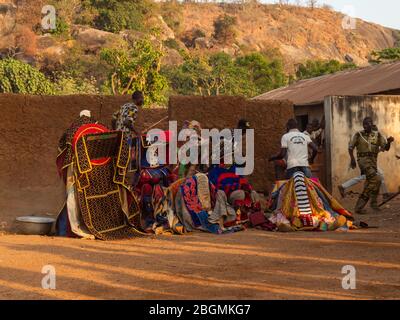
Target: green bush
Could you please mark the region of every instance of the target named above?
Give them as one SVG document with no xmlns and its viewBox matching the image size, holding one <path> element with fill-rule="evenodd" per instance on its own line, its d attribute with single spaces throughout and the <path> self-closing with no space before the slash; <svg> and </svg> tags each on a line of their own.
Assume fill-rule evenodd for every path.
<svg viewBox="0 0 400 320">
<path fill-rule="evenodd" d="M 388 48 L 381 51 L 374 51 L 371 53 L 371 57 L 370 62 L 373 63 L 391 62 L 400 60 L 400 47 L 396 47 L 394 48 Z"/>
<path fill-rule="evenodd" d="M 60 95 L 83 94 L 99 94 L 99 90 L 97 88 L 96 83 L 96 79 L 92 78 L 88 79 L 84 79 L 75 77 L 70 74 L 62 72 L 56 75 L 55 80 L 55 94 Z"/>
<path fill-rule="evenodd" d="M 162 72 L 168 79 L 173 92 L 178 94 L 189 95 L 195 94 L 200 95 L 239 95 L 247 97 L 253 97 L 257 95 L 284 85 L 287 83 L 287 78 L 283 70 L 283 65 L 281 60 L 270 60 L 262 54 L 252 54 L 234 59 L 229 55 L 225 53 L 217 53 L 207 57 L 188 57 L 182 65 L 178 67 L 165 67 Z"/>
<path fill-rule="evenodd" d="M 144 27 L 145 19 L 153 10 L 153 3 L 147 0 L 91 0 L 91 6 L 97 10 L 98 14 L 94 20 L 94 26 L 99 29 L 116 33 L 120 31 L 129 29 L 141 31 Z"/>
<path fill-rule="evenodd" d="M 54 30 L 50 30 L 49 33 L 60 36 L 66 36 L 69 34 L 70 30 L 69 24 L 61 17 L 57 17 L 56 22 L 56 29 Z"/>
<path fill-rule="evenodd" d="M 179 51 L 181 48 L 179 44 L 176 39 L 168 39 L 164 41 L 163 44 L 167 47 L 171 49 L 173 49 Z"/>
<path fill-rule="evenodd" d="M 103 92 L 115 94 L 129 94 L 136 90 L 144 91 L 146 104 L 164 104 L 166 99 L 165 93 L 168 89 L 168 83 L 166 78 L 160 72 L 161 59 L 164 53 L 147 39 L 143 39 L 135 42 L 131 50 L 112 49 L 106 48 L 101 51 L 101 58 L 109 67 L 109 75 L 108 79 L 103 87 Z"/>
<path fill-rule="evenodd" d="M 28 64 L 14 59 L 8 58 L 9 59 L 0 60 L 0 92 L 5 93 L 37 94 L 49 95 L 54 94 L 54 86 L 41 72 Z"/>
<path fill-rule="evenodd" d="M 354 63 L 342 63 L 336 60 L 331 60 L 327 61 L 323 60 L 309 60 L 303 64 L 299 65 L 296 72 L 296 80 L 307 79 L 324 75 L 329 74 L 335 73 L 339 71 L 345 71 L 343 70 L 353 69 L 357 67 Z"/>
<path fill-rule="evenodd" d="M 257 95 L 273 89 L 283 86 L 287 84 L 287 77 L 284 71 L 283 61 L 279 58 L 275 58 L 271 59 L 260 53 L 251 53 L 237 59 L 236 64 L 242 68 L 247 74 L 250 79 L 249 81 L 253 83 L 257 89 Z"/>
</svg>

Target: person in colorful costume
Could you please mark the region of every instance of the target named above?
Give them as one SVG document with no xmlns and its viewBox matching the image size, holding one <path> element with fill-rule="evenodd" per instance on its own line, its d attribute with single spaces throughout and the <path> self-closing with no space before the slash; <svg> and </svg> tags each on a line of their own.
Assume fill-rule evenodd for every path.
<svg viewBox="0 0 400 320">
<path fill-rule="evenodd" d="M 217 166 L 213 166 L 208 173 L 209 180 L 215 188 L 215 205 L 209 219 L 210 223 L 217 223 L 225 227 L 241 224 L 248 222 L 249 214 L 260 210 L 260 205 L 259 196 L 247 179 L 236 174 L 237 167 L 234 165 L 226 165 L 222 164 Z"/>
<path fill-rule="evenodd" d="M 293 231 L 302 231 L 310 230 L 321 231 L 348 230 L 353 228 L 353 218 L 352 214 L 342 207 L 337 200 L 332 197 L 319 182 L 316 178 L 307 178 L 303 172 L 297 171 L 291 179 L 277 182 L 271 195 L 269 208 L 272 213 L 269 220 L 276 225 L 277 229 L 284 232 Z"/>
<path fill-rule="evenodd" d="M 201 125 L 198 121 L 194 120 L 190 121 L 185 119 L 181 130 L 186 131 L 187 140 L 185 142 L 188 146 L 196 142 L 198 147 L 200 151 L 202 145 L 208 145 L 209 142 L 202 139 L 201 134 L 202 129 Z M 188 162 L 183 161 L 178 164 L 174 171 L 180 179 L 183 178 L 190 177 L 199 172 L 205 173 L 208 168 L 204 163 L 206 162 L 205 159 L 198 159 L 198 163 L 194 163 Z M 181 146 L 183 145 L 183 141 L 179 146 L 178 156 L 179 160 L 183 158 L 181 153 L 185 152 Z M 199 155 L 201 154 L 199 151 Z"/>
<path fill-rule="evenodd" d="M 215 187 L 210 183 L 206 174 L 201 173 L 197 173 L 190 177 L 178 180 L 171 187 L 177 190 L 176 191 L 174 201 L 176 214 L 187 232 L 191 232 L 197 230 L 217 234 L 222 234 L 235 232 L 243 230 L 243 226 L 235 224 L 225 226 L 217 221 L 210 219 L 213 215 L 213 208 L 215 208 Z"/>
<path fill-rule="evenodd" d="M 140 212 L 136 198 L 129 190 L 125 176 L 128 160 L 129 162 L 128 144 L 122 132 L 110 132 L 108 128 L 96 122 L 91 116 L 89 110 L 81 111 L 80 117 L 74 121 L 70 127 L 62 136 L 59 143 L 59 153 L 56 161 L 59 173 L 66 186 L 66 200 L 57 220 L 56 227 L 58 236 L 80 237 L 84 238 L 108 240 L 134 237 L 143 234 L 140 230 Z"/>
<path fill-rule="evenodd" d="M 136 154 L 136 160 L 137 166 L 131 184 L 131 188 L 140 200 L 140 207 L 142 214 L 142 227 L 149 233 L 155 232 L 156 233 L 176 233 L 180 234 L 184 232 L 183 228 L 179 221 L 173 217 L 173 204 L 167 189 L 171 183 L 176 180 L 176 176 L 172 173 L 168 163 L 168 158 L 162 163 L 158 156 L 158 147 L 163 144 L 167 147 L 168 145 L 171 133 L 167 131 L 162 131 L 159 136 L 163 139 L 155 141 L 152 136 L 142 135 L 134 139 L 133 145 L 137 150 L 131 154 Z"/>
<path fill-rule="evenodd" d="M 269 219 L 279 231 L 314 230 L 325 231 L 330 231 L 339 229 L 346 230 L 353 228 L 353 216 L 337 202 L 313 176 L 308 164 L 312 163 L 317 153 L 317 148 L 308 135 L 298 131 L 296 120 L 290 119 L 287 124 L 288 133 L 282 137 L 282 146 L 281 153 L 275 157 L 271 157 L 270 161 L 280 159 L 287 154 L 289 159 L 287 161 L 288 165 L 287 180 L 277 181 L 271 194 L 269 205 L 269 209 L 272 213 Z M 309 152 L 309 146 L 313 151 L 311 158 Z"/>
<path fill-rule="evenodd" d="M 139 109 L 143 106 L 144 102 L 144 97 L 142 91 L 135 91 L 132 95 L 132 102 L 125 103 L 121 108 L 114 113 L 112 119 L 112 129 L 118 131 L 122 131 L 129 136 L 129 135 L 133 133 L 138 136 L 138 133 L 135 127 L 135 123 L 139 112 Z"/>
</svg>

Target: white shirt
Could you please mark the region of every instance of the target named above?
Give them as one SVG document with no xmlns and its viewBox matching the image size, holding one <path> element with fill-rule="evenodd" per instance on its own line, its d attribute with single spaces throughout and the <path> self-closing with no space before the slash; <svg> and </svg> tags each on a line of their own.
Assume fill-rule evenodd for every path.
<svg viewBox="0 0 400 320">
<path fill-rule="evenodd" d="M 291 129 L 287 134 L 283 135 L 281 142 L 281 147 L 287 149 L 287 169 L 290 169 L 294 167 L 309 167 L 308 155 L 308 144 L 312 143 L 311 137 L 301 132 L 297 129 Z"/>
</svg>

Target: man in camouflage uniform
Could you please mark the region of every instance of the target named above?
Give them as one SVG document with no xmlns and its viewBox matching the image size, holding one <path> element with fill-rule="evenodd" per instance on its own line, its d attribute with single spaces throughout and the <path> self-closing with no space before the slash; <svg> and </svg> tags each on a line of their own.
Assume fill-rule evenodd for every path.
<svg viewBox="0 0 400 320">
<path fill-rule="evenodd" d="M 370 199 L 370 205 L 373 210 L 379 210 L 377 198 L 381 184 L 381 179 L 378 174 L 377 163 L 377 159 L 379 151 L 389 151 L 394 138 L 390 136 L 387 140 L 378 130 L 374 131 L 372 118 L 368 117 L 363 120 L 363 126 L 364 130 L 356 133 L 351 140 L 349 147 L 349 152 L 351 160 L 351 168 L 355 169 L 357 165 L 354 155 L 354 149 L 357 148 L 357 162 L 362 174 L 366 174 L 366 180 L 363 191 L 359 198 L 354 211 L 359 214 L 366 214 L 364 208 Z"/>
</svg>

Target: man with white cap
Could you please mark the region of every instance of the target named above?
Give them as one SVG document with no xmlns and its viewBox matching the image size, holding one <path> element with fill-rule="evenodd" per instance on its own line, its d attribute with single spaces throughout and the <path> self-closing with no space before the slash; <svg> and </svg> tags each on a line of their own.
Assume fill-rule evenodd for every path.
<svg viewBox="0 0 400 320">
<path fill-rule="evenodd" d="M 80 117 L 85 116 L 90 118 L 91 116 L 91 111 L 89 110 L 82 110 L 80 113 Z"/>
</svg>

